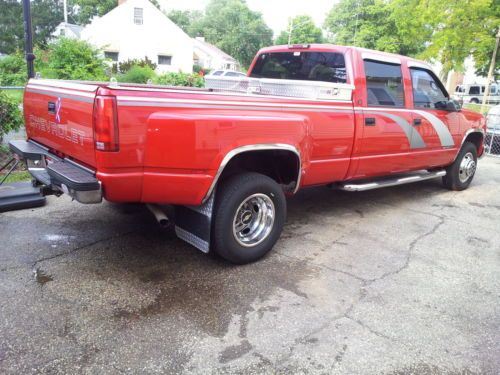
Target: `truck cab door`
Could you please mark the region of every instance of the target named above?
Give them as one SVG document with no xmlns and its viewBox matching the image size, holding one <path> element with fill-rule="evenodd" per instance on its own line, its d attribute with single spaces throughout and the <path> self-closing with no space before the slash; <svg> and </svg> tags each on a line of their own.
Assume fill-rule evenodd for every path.
<svg viewBox="0 0 500 375">
<path fill-rule="evenodd" d="M 460 121 L 461 113 L 456 111 L 451 111 L 446 108 L 446 104 L 448 101 L 448 94 L 439 80 L 432 71 L 419 67 L 410 67 L 410 72 L 412 84 L 413 101 L 412 122 L 414 132 L 419 134 L 426 146 L 420 151 L 410 152 L 409 161 L 413 169 L 423 168 L 427 168 L 449 164 L 453 159 L 456 153 L 456 148 L 454 136 L 460 136 Z"/>
<path fill-rule="evenodd" d="M 422 142 L 418 135 L 414 138 L 412 124 L 412 113 L 405 108 L 405 96 L 401 63 L 372 60 L 363 60 L 366 83 L 367 106 L 362 108 L 356 108 L 357 134 L 353 160 L 357 162 L 357 167 L 351 178 L 359 178 L 386 175 L 408 170 L 407 158 L 410 148 L 422 148 Z"/>
</svg>

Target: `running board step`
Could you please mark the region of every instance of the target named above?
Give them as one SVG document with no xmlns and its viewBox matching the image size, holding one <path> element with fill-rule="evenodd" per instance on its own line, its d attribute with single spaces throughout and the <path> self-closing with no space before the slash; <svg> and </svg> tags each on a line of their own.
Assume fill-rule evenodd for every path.
<svg viewBox="0 0 500 375">
<path fill-rule="evenodd" d="M 422 181 L 444 176 L 446 175 L 446 170 L 440 170 L 438 171 L 433 171 L 431 172 L 423 171 L 416 173 L 394 176 L 393 177 L 376 180 L 367 180 L 352 182 L 345 183 L 338 186 L 340 190 L 351 191 L 364 191 L 386 187 L 401 185 L 416 182 Z"/>
</svg>

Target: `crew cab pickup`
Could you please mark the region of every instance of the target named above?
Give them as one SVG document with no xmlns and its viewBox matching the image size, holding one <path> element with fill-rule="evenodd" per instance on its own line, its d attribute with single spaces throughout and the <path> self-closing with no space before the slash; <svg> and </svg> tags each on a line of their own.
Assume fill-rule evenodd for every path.
<svg viewBox="0 0 500 375">
<path fill-rule="evenodd" d="M 45 193 L 66 194 L 83 203 L 98 203 L 104 199 L 114 202 L 141 202 L 147 204 L 162 223 L 166 222 L 162 205 L 171 205 L 176 235 L 205 252 L 212 250 L 231 262 L 245 263 L 257 260 L 268 252 L 278 240 L 286 219 L 286 197 L 305 187 L 323 185 L 351 191 L 360 191 L 441 177 L 446 189 L 465 190 L 473 179 L 478 157 L 482 155 L 486 120 L 479 114 L 462 109 L 451 100 L 443 85 L 427 64 L 407 57 L 358 48 L 318 44 L 268 47 L 258 52 L 245 77 L 207 77 L 205 89 L 34 79 L 30 80 L 25 88 L 24 111 L 28 140 L 10 142 L 11 149 L 27 162 L 30 172 Z"/>
</svg>

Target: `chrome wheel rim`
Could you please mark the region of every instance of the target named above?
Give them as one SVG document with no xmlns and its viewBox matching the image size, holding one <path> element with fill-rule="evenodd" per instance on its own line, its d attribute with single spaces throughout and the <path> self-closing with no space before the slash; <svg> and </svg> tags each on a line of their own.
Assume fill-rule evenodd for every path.
<svg viewBox="0 0 500 375">
<path fill-rule="evenodd" d="M 466 182 L 474 175 L 476 167 L 476 163 L 473 156 L 471 152 L 467 152 L 464 156 L 460 164 L 459 171 L 459 179 L 462 183 Z"/>
<path fill-rule="evenodd" d="M 236 211 L 233 221 L 233 233 L 234 237 L 239 244 L 245 247 L 252 247 L 258 245 L 268 237 L 272 230 L 275 218 L 275 209 L 274 204 L 270 197 L 264 194 L 254 194 L 246 198 L 240 205 Z"/>
</svg>

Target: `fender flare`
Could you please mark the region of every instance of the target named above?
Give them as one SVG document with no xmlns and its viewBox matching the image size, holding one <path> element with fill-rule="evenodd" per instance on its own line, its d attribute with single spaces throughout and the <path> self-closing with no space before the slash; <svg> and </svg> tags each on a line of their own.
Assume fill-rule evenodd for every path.
<svg viewBox="0 0 500 375">
<path fill-rule="evenodd" d="M 225 155 L 209 188 L 202 201 L 202 204 L 208 200 L 212 194 L 217 184 L 219 179 L 228 163 L 237 155 L 247 152 L 271 150 L 280 150 L 292 152 L 297 156 L 298 162 L 297 179 L 295 188 L 293 192 L 295 194 L 298 190 L 300 186 L 302 171 L 302 159 L 299 150 L 294 146 L 290 144 L 276 143 L 270 144 L 254 144 L 246 145 L 232 149 Z"/>
<path fill-rule="evenodd" d="M 470 128 L 465 132 L 459 148 L 458 149 L 457 153 L 454 158 L 453 161 L 454 162 L 458 156 L 459 153 L 467 139 L 470 134 L 476 133 L 480 133 L 482 136 L 484 142 L 485 131 L 481 128 Z M 485 155 L 484 154 L 484 150 L 483 153 L 481 156 Z"/>
</svg>

